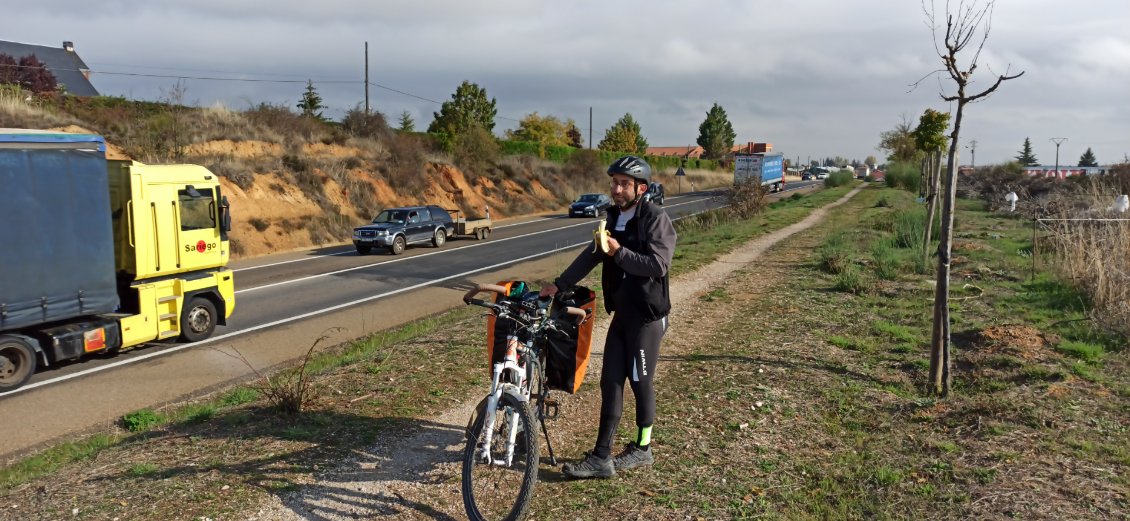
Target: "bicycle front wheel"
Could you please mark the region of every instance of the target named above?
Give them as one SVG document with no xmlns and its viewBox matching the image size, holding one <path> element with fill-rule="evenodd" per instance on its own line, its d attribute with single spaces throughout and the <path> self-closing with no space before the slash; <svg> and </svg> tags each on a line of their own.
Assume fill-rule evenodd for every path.
<svg viewBox="0 0 1130 521">
<path fill-rule="evenodd" d="M 462 494 L 466 513 L 471 521 L 515 521 L 523 517 L 533 494 L 538 472 L 539 454 L 538 432 L 527 404 L 504 393 L 495 409 L 493 428 L 488 429 L 486 424 L 490 415 L 482 410 L 473 425 L 464 451 L 462 473 Z M 512 456 L 508 448 L 511 432 L 516 433 Z M 487 445 L 488 431 L 491 439 Z"/>
</svg>

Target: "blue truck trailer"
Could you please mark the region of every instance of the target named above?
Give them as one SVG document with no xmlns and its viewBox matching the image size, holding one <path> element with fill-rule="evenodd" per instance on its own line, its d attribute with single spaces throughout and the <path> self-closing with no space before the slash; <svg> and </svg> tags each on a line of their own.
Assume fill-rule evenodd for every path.
<svg viewBox="0 0 1130 521">
<path fill-rule="evenodd" d="M 774 192 L 778 192 L 784 189 L 783 155 L 779 153 L 752 153 L 748 154 L 735 154 L 734 159 L 734 180 L 735 184 L 750 182 L 758 183 Z"/>
</svg>

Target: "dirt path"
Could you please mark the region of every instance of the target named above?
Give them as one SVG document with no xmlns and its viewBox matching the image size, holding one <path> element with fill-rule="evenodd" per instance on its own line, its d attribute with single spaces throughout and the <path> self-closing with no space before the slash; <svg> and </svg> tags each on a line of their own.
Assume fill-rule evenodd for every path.
<svg viewBox="0 0 1130 521">
<path fill-rule="evenodd" d="M 465 519 L 459 489 L 459 470 L 465 424 L 478 400 L 478 395 L 422 425 L 412 436 L 399 438 L 384 437 L 364 452 L 358 451 L 351 458 L 290 494 L 273 498 L 257 512 L 248 513 L 248 519 L 267 520 L 427 519 L 453 520 Z M 680 319 L 691 311 L 689 305 L 699 295 L 756 259 L 775 244 L 820 222 L 829 208 L 843 204 L 861 190 L 861 186 L 836 202 L 816 210 L 802 221 L 754 240 L 696 271 L 679 277 L 671 283 L 672 325 L 664 342 L 664 354 L 668 356 L 683 336 L 695 334 L 690 330 L 679 330 Z M 575 455 L 562 453 L 558 438 L 591 438 L 595 431 L 595 421 L 583 420 L 591 415 L 595 419 L 599 391 L 593 382 L 599 377 L 601 352 L 596 351 L 590 364 L 588 391 L 567 399 L 561 410 L 561 418 L 579 418 L 583 421 L 555 421 L 551 431 L 559 457 L 567 460 Z M 594 344 L 601 347 L 610 320 L 606 319 L 595 325 Z M 542 467 L 542 478 L 557 471 Z"/>
</svg>

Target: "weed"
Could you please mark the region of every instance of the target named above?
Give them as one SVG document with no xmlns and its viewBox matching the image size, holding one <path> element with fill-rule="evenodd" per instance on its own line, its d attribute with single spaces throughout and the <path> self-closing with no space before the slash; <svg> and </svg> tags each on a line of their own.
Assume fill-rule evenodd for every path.
<svg viewBox="0 0 1130 521">
<path fill-rule="evenodd" d="M 831 274 L 839 274 L 845 271 L 850 266 L 852 253 L 846 234 L 841 232 L 830 234 L 817 250 L 819 267 L 824 271 Z"/>
<path fill-rule="evenodd" d="M 833 288 L 838 291 L 861 295 L 870 289 L 871 283 L 861 271 L 853 266 L 849 266 L 837 275 Z"/>
<path fill-rule="evenodd" d="M 1055 347 L 1056 350 L 1073 357 L 1088 362 L 1095 362 L 1101 360 L 1104 354 L 1104 350 L 1103 346 L 1094 344 L 1067 340 L 1060 343 Z"/>
<path fill-rule="evenodd" d="M 156 473 L 160 467 L 155 464 L 146 462 L 144 463 L 138 463 L 131 466 L 127 471 L 128 474 L 135 477 L 142 477 Z"/>
<path fill-rule="evenodd" d="M 143 409 L 126 414 L 122 418 L 122 424 L 128 431 L 135 432 L 144 432 L 168 420 L 165 416 L 156 412 L 151 409 Z"/>
</svg>

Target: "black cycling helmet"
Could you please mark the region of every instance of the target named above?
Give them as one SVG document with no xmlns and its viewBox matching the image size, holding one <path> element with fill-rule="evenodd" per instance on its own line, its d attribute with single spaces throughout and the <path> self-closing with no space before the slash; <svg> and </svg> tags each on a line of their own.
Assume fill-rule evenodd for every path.
<svg viewBox="0 0 1130 521">
<path fill-rule="evenodd" d="M 650 182 L 651 178 L 651 169 L 647 162 L 640 158 L 635 156 L 628 155 L 620 158 L 613 162 L 609 167 L 607 171 L 607 175 L 622 174 L 627 175 L 637 180 L 637 182 L 646 184 Z"/>
</svg>

